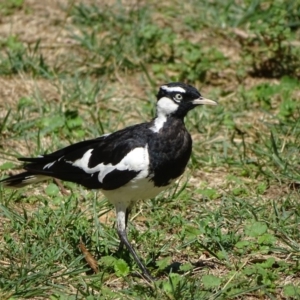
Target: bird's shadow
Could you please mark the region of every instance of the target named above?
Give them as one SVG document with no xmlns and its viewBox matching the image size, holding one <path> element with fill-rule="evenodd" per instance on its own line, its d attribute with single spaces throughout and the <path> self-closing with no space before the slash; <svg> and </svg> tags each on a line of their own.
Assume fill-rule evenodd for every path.
<svg viewBox="0 0 300 300">
<path fill-rule="evenodd" d="M 186 273 L 181 268 L 185 263 L 177 261 L 173 262 L 162 270 L 158 270 L 159 268 L 156 263 L 157 259 L 159 255 L 153 255 L 151 262 L 147 263 L 147 267 L 151 269 L 155 272 L 156 271 L 158 277 L 163 276 L 169 275 L 171 273 L 181 274 Z M 117 258 L 121 258 L 128 263 L 129 267 L 132 268 L 132 264 L 135 264 L 131 257 L 130 253 L 124 248 L 119 248 L 115 251 L 108 251 L 105 255 L 111 256 Z M 203 260 L 199 260 L 195 262 L 190 262 L 192 266 L 190 270 L 192 273 L 194 269 L 202 268 L 207 268 L 214 269 L 216 266 L 216 262 Z M 99 261 L 104 254 L 98 249 L 93 252 L 93 256 L 96 261 Z M 83 237 L 84 242 L 89 249 L 91 245 L 91 239 Z M 92 268 L 86 272 L 87 275 L 91 275 L 95 273 Z M 80 249 L 77 248 L 77 251 L 81 253 Z M 82 259 L 87 263 L 86 258 Z"/>
<path fill-rule="evenodd" d="M 168 266 L 161 271 L 162 273 L 167 274 L 174 273 L 181 274 L 185 271 L 181 270 L 181 266 L 185 264 L 177 261 L 173 262 Z M 190 269 L 192 271 L 197 268 L 208 268 L 213 269 L 216 267 L 214 262 L 210 261 L 199 260 L 199 261 L 191 263 L 191 265 L 194 267 Z"/>
</svg>

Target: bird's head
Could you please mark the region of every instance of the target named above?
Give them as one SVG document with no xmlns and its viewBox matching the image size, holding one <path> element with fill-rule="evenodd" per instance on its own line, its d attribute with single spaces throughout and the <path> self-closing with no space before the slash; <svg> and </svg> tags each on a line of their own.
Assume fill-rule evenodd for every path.
<svg viewBox="0 0 300 300">
<path fill-rule="evenodd" d="M 178 82 L 173 82 L 161 86 L 157 95 L 157 114 L 168 116 L 174 116 L 182 118 L 192 109 L 199 105 L 218 105 L 215 101 L 202 97 L 199 91 L 193 86 Z"/>
</svg>

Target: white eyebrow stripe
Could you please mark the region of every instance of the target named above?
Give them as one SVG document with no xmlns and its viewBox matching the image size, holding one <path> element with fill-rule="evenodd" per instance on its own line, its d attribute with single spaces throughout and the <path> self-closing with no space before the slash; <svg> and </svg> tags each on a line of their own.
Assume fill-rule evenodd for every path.
<svg viewBox="0 0 300 300">
<path fill-rule="evenodd" d="M 162 88 L 160 89 L 166 90 L 168 92 L 179 92 L 184 93 L 186 92 L 184 88 L 183 90 L 183 88 L 178 86 L 173 87 L 169 87 L 164 85 L 160 87 Z"/>
</svg>

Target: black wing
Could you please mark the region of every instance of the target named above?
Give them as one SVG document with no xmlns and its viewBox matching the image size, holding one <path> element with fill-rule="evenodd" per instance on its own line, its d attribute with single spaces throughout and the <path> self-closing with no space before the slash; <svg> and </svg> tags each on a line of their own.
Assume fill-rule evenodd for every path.
<svg viewBox="0 0 300 300">
<path fill-rule="evenodd" d="M 142 124 L 123 129 L 112 134 L 102 136 L 98 138 L 73 144 L 57 151 L 40 157 L 30 158 L 19 158 L 20 161 L 26 162 L 24 168 L 27 172 L 24 173 L 27 177 L 31 175 L 39 175 L 56 178 L 77 183 L 92 189 L 104 189 L 108 190 L 115 189 L 125 184 L 135 177 L 141 171 L 135 170 L 117 169 L 118 165 L 126 154 L 139 147 L 145 147 L 147 142 L 144 136 L 139 134 Z M 20 181 L 20 174 L 3 180 L 7 182 L 12 182 L 15 177 Z"/>
</svg>

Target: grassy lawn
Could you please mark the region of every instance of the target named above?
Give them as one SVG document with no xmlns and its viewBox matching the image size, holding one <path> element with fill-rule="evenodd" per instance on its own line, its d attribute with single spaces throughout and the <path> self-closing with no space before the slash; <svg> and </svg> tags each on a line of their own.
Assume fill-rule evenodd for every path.
<svg viewBox="0 0 300 300">
<path fill-rule="evenodd" d="M 219 101 L 218 107 L 201 107 L 189 113 L 185 122 L 193 137 L 193 152 L 188 169 L 175 186 L 156 197 L 137 204 L 130 218 L 129 238 L 157 280 L 151 285 L 138 275 L 139 269 L 127 251 L 117 252 L 119 242 L 115 227 L 114 209 L 100 192 L 90 191 L 71 183 L 53 181 L 17 190 L 0 188 L 0 299 L 47 299 L 56 300 L 89 299 L 300 299 L 300 4 L 299 0 L 273 0 L 209 1 L 191 0 L 183 1 L 45 0 L 9 0 L 0 2 L 0 179 L 23 169 L 16 157 L 40 155 L 84 139 L 88 139 L 134 124 L 149 120 L 154 116 L 155 94 L 160 85 L 172 81 L 184 81 L 196 86 L 204 96 Z M 98 266 L 91 267 L 91 257 L 96 258 Z"/>
</svg>

